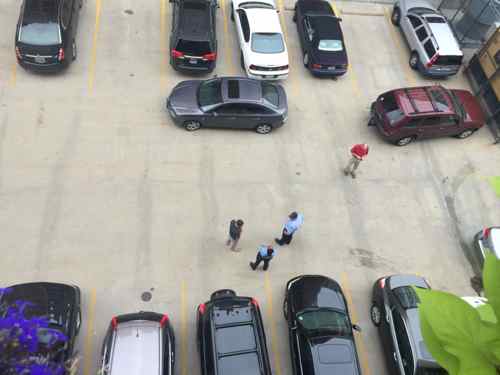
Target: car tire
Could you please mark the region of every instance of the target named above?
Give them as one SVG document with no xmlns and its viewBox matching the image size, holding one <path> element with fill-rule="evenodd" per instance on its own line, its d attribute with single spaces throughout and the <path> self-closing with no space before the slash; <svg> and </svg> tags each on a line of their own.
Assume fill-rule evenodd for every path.
<svg viewBox="0 0 500 375">
<path fill-rule="evenodd" d="M 77 50 L 76 43 L 73 39 L 72 46 L 72 61 L 75 61 L 77 57 Z"/>
<path fill-rule="evenodd" d="M 271 132 L 272 132 L 273 128 L 272 125 L 268 124 L 259 124 L 255 129 L 255 131 L 259 134 L 267 134 Z"/>
<path fill-rule="evenodd" d="M 304 52 L 303 61 L 304 67 L 308 68 L 309 62 L 309 56 L 307 52 L 305 54 Z"/>
<path fill-rule="evenodd" d="M 285 299 L 283 303 L 283 315 L 285 320 L 288 321 L 288 301 L 285 297 Z"/>
<path fill-rule="evenodd" d="M 297 10 L 295 5 L 293 17 L 292 19 L 295 24 L 297 21 Z"/>
<path fill-rule="evenodd" d="M 474 130 L 471 129 L 467 129 L 456 135 L 457 138 L 462 139 L 468 138 L 470 136 L 474 133 Z"/>
<path fill-rule="evenodd" d="M 240 61 L 241 67 L 245 72 L 245 63 L 243 53 L 241 50 L 240 55 Z"/>
<path fill-rule="evenodd" d="M 415 136 L 406 136 L 408 137 L 403 137 L 399 139 L 395 142 L 395 145 L 400 146 L 400 147 L 405 146 L 411 143 L 415 138 Z"/>
<path fill-rule="evenodd" d="M 410 56 L 409 63 L 410 67 L 414 70 L 417 70 L 420 62 L 419 56 L 417 52 L 413 50 Z"/>
<path fill-rule="evenodd" d="M 370 311 L 370 316 L 373 324 L 377 327 L 380 325 L 381 321 L 381 310 L 379 306 L 375 303 L 374 302 L 371 306 Z"/>
<path fill-rule="evenodd" d="M 193 120 L 191 120 L 184 122 L 184 128 L 188 131 L 195 131 L 201 128 L 201 123 L 197 121 Z"/>
<path fill-rule="evenodd" d="M 401 12 L 400 8 L 396 7 L 394 7 L 391 17 L 391 20 L 392 24 L 398 27 L 400 26 Z"/>
<path fill-rule="evenodd" d="M 234 15 L 234 7 L 232 3 L 231 4 L 231 15 L 230 17 L 232 22 L 236 21 L 235 20 Z"/>
<path fill-rule="evenodd" d="M 374 118 L 374 116 L 370 116 L 368 123 L 369 128 L 371 126 L 376 126 L 376 122 Z"/>
</svg>

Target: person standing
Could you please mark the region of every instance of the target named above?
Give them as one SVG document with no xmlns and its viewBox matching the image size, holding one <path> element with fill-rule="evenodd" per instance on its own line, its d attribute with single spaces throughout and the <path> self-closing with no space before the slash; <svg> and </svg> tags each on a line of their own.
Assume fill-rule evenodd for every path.
<svg viewBox="0 0 500 375">
<path fill-rule="evenodd" d="M 360 162 L 368 155 L 369 148 L 367 144 L 355 144 L 350 151 L 352 156 L 347 165 L 344 169 L 344 174 L 347 176 L 349 173 L 353 179 L 356 178 L 356 170 L 359 166 Z"/>
<path fill-rule="evenodd" d="M 274 248 L 270 245 L 261 245 L 258 249 L 255 262 L 250 262 L 249 264 L 252 270 L 255 270 L 263 260 L 264 265 L 263 266 L 263 270 L 265 271 L 269 268 L 269 264 L 275 254 L 275 252 Z"/>
<path fill-rule="evenodd" d="M 238 251 L 236 247 L 239 241 L 241 235 L 242 229 L 244 223 L 243 220 L 239 219 L 238 220 L 234 219 L 230 221 L 229 230 L 229 236 L 226 242 L 226 246 L 230 246 L 231 245 L 230 249 L 233 251 Z"/>
<path fill-rule="evenodd" d="M 282 233 L 281 239 L 275 238 L 275 242 L 281 246 L 285 244 L 290 244 L 294 234 L 300 227 L 303 223 L 304 218 L 302 214 L 298 214 L 298 213 L 294 211 L 288 215 L 289 220 L 285 224 Z"/>
</svg>

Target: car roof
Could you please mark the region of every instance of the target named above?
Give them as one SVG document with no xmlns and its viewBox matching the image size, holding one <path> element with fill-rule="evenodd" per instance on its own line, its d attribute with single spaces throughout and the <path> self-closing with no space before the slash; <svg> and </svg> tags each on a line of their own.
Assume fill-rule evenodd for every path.
<svg viewBox="0 0 500 375">
<path fill-rule="evenodd" d="M 430 113 L 450 114 L 455 114 L 453 104 L 446 89 L 445 89 L 440 86 L 426 86 L 424 87 L 402 88 L 394 91 L 394 94 L 398 102 L 400 108 L 408 115 L 416 115 Z"/>
<path fill-rule="evenodd" d="M 329 2 L 322 0 L 299 0 L 300 5 L 302 9 L 302 10 L 305 14 L 310 13 L 315 13 L 329 15 L 335 15 L 335 14 Z"/>
<path fill-rule="evenodd" d="M 250 28 L 251 33 L 278 33 L 282 34 L 281 26 L 277 12 L 274 9 L 258 8 L 245 9 L 245 11 L 249 22 Z"/>
<path fill-rule="evenodd" d="M 23 25 L 38 22 L 57 22 L 59 13 L 59 9 L 61 0 L 25 0 L 25 3 L 23 17 Z"/>
<path fill-rule="evenodd" d="M 314 30 L 318 33 L 318 37 L 323 38 L 342 38 L 342 32 L 339 21 L 335 16 L 319 15 L 314 15 L 309 17 L 310 22 Z"/>
<path fill-rule="evenodd" d="M 233 78 L 222 78 L 222 84 L 221 86 L 223 102 L 255 102 L 259 103 L 262 102 L 262 85 L 261 81 L 251 79 L 235 77 Z"/>
<path fill-rule="evenodd" d="M 209 39 L 210 25 L 210 15 L 209 17 L 210 8 L 209 3 L 204 0 L 184 0 L 180 2 L 180 15 L 179 36 L 181 39 L 200 40 L 204 41 Z"/>
<path fill-rule="evenodd" d="M 129 374 L 140 374 L 161 375 L 163 366 L 162 362 L 162 350 L 160 349 L 161 339 L 161 330 L 160 323 L 147 320 L 133 320 L 118 324 L 115 330 L 115 337 L 110 364 L 110 369 L 109 373 L 114 375 Z"/>
<path fill-rule="evenodd" d="M 449 22 L 439 23 L 431 23 L 426 20 L 429 28 L 437 44 L 438 48 L 438 52 L 440 56 L 464 56 L 455 37 L 448 23 Z M 439 17 L 444 19 L 444 17 L 440 16 Z"/>
</svg>

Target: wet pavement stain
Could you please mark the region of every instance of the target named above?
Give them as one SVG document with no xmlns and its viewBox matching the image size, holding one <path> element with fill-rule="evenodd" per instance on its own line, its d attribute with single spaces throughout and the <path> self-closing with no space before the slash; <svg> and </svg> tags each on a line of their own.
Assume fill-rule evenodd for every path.
<svg viewBox="0 0 500 375">
<path fill-rule="evenodd" d="M 382 266 L 386 265 L 387 262 L 382 258 L 375 254 L 371 251 L 365 249 L 359 248 L 350 248 L 349 253 L 353 256 L 357 258 L 362 266 L 372 269 L 376 269 Z"/>
<path fill-rule="evenodd" d="M 129 15 L 133 15 L 134 14 L 133 10 L 129 9 L 125 9 L 127 10 L 124 10 L 124 14 L 125 13 Z"/>
<path fill-rule="evenodd" d="M 141 294 L 141 300 L 145 302 L 149 302 L 152 298 L 152 293 L 147 291 Z"/>
</svg>

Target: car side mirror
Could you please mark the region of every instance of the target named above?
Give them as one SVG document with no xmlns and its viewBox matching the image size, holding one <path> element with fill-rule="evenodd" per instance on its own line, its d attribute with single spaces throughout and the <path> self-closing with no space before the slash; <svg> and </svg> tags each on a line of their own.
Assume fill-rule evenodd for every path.
<svg viewBox="0 0 500 375">
<path fill-rule="evenodd" d="M 360 332 L 362 331 L 361 327 L 356 324 L 353 324 L 352 327 L 353 329 L 359 332 Z"/>
<path fill-rule="evenodd" d="M 342 18 L 337 17 L 338 21 L 341 22 L 342 22 Z"/>
</svg>

